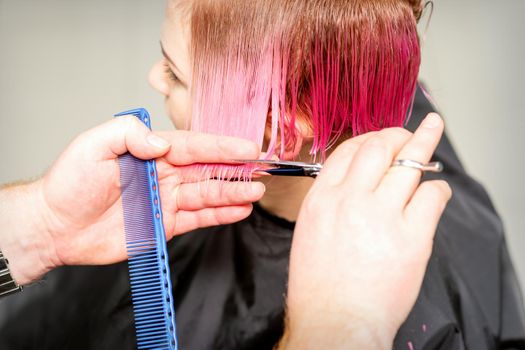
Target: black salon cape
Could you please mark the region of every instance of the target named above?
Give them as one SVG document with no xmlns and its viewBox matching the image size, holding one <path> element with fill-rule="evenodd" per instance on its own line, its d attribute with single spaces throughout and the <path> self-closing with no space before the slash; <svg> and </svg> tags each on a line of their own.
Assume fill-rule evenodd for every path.
<svg viewBox="0 0 525 350">
<path fill-rule="evenodd" d="M 502 224 L 483 188 L 465 173 L 448 140 L 444 137 L 434 158 L 445 163 L 445 172 L 435 177 L 446 179 L 452 187 L 454 195 L 439 225 L 433 253 L 417 303 L 395 339 L 395 349 L 441 349 L 446 350 L 525 349 L 525 316 L 520 291 L 506 246 Z M 200 230 L 174 239 L 169 244 L 172 278 L 176 303 L 177 331 L 181 350 L 224 349 L 271 349 L 282 335 L 284 295 L 286 290 L 288 258 L 294 224 L 275 217 L 256 206 L 253 215 L 240 223 Z M 135 349 L 133 318 L 126 263 L 104 267 L 65 267 L 52 272 L 42 281 L 24 291 L 0 302 L 0 349 L 76 349 Z M 409 126 L 412 130 L 432 108 L 422 94 L 418 92 L 413 116 Z"/>
</svg>

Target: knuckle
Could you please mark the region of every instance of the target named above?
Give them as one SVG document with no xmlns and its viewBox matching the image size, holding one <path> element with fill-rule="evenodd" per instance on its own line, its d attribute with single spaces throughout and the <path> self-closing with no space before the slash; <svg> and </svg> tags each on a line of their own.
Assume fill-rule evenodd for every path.
<svg viewBox="0 0 525 350">
<path fill-rule="evenodd" d="M 260 153 L 260 149 L 259 148 L 255 142 L 243 142 L 243 143 L 242 147 L 244 152 L 251 157 L 258 157 Z"/>
<path fill-rule="evenodd" d="M 240 185 L 234 182 L 225 182 L 219 184 L 220 190 L 217 196 L 217 200 L 220 200 L 222 198 L 229 203 L 236 202 L 243 199 L 245 195 L 245 191 L 242 191 L 242 188 L 240 188 Z"/>
<path fill-rule="evenodd" d="M 387 150 L 387 144 L 385 140 L 381 137 L 379 135 L 371 138 L 365 145 L 366 146 L 370 148 L 374 149 L 378 151 L 382 151 L 383 152 Z"/>
<path fill-rule="evenodd" d="M 429 157 L 429 153 L 426 149 L 425 147 L 426 147 L 424 143 L 415 142 L 415 143 L 405 150 L 406 154 L 404 158 L 412 160 L 421 162 L 426 163 Z"/>
<path fill-rule="evenodd" d="M 178 131 L 171 132 L 163 131 L 157 131 L 156 134 L 164 139 L 170 143 L 172 143 L 175 138 L 177 137 L 178 133 Z"/>
<path fill-rule="evenodd" d="M 200 135 L 189 133 L 180 134 L 182 135 L 178 143 L 180 149 L 176 153 L 176 157 L 178 161 L 186 164 L 197 163 L 200 151 L 204 144 L 201 139 Z"/>
<path fill-rule="evenodd" d="M 208 205 L 213 205 L 218 203 L 222 196 L 221 193 L 223 191 L 218 183 L 213 184 L 215 185 L 210 184 L 203 190 L 202 195 L 203 197 L 206 201 Z"/>
<path fill-rule="evenodd" d="M 198 195 L 200 199 L 203 199 L 209 197 L 209 184 L 204 184 L 198 183 L 197 187 L 198 191 Z"/>
<path fill-rule="evenodd" d="M 228 223 L 228 217 L 224 215 L 223 216 L 223 211 L 219 210 L 214 210 L 212 216 L 211 224 L 216 225 L 223 225 Z"/>
<path fill-rule="evenodd" d="M 234 189 L 235 189 L 232 194 L 232 200 L 242 201 L 246 201 L 251 195 L 252 194 L 256 192 L 256 188 L 254 184 L 250 182 L 238 182 L 234 183 Z"/>
<path fill-rule="evenodd" d="M 365 147 L 367 152 L 372 156 L 376 157 L 378 161 L 380 160 L 382 161 L 392 155 L 392 147 L 381 137 L 373 137 L 362 147 Z"/>
<path fill-rule="evenodd" d="M 413 135 L 411 132 L 401 127 L 394 127 L 389 129 L 391 132 L 399 135 L 403 137 L 408 138 Z"/>
<path fill-rule="evenodd" d="M 231 153 L 232 147 L 232 143 L 230 138 L 220 137 L 214 137 L 217 148 L 219 150 L 222 157 L 226 157 Z"/>
<path fill-rule="evenodd" d="M 134 116 L 130 115 L 125 115 L 127 116 L 124 116 L 117 118 L 124 128 L 126 128 L 126 130 L 129 130 L 137 127 L 140 126 L 140 123 L 138 119 Z"/>
<path fill-rule="evenodd" d="M 342 143 L 334 153 L 335 154 L 336 152 L 340 154 L 353 154 L 359 149 L 359 145 L 352 141 L 354 140 L 350 139 Z"/>
</svg>

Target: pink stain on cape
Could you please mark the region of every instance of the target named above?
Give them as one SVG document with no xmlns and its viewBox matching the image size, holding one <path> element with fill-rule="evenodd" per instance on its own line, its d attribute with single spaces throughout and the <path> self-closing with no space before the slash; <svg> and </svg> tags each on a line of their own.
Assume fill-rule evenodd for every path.
<svg viewBox="0 0 525 350">
<path fill-rule="evenodd" d="M 407 345 L 408 345 L 409 350 L 414 350 L 414 347 L 412 342 L 410 340 Z"/>
<path fill-rule="evenodd" d="M 423 332 L 426 332 L 427 330 L 427 325 L 425 324 L 423 324 L 422 327 Z"/>
</svg>

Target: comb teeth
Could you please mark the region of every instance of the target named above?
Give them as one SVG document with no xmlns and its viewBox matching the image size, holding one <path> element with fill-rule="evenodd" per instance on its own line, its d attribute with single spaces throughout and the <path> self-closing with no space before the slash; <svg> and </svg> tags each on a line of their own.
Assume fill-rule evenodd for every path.
<svg viewBox="0 0 525 350">
<path fill-rule="evenodd" d="M 155 161 L 142 161 L 128 153 L 119 157 L 121 188 L 129 271 L 138 349 L 177 349 L 175 325 L 175 318 L 164 229 L 162 223 L 162 215 Z M 149 114 L 143 108 L 116 114 L 119 116 L 132 114 L 138 118 L 150 128 Z"/>
</svg>

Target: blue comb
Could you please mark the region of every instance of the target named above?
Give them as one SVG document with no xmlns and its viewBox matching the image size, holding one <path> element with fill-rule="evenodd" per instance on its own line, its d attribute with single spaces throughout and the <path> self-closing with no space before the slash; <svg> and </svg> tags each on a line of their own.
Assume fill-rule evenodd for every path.
<svg viewBox="0 0 525 350">
<path fill-rule="evenodd" d="M 140 160 L 127 153 L 119 157 L 121 187 L 129 271 L 138 349 L 163 349 L 176 350 L 177 346 L 173 301 L 165 234 L 163 225 L 156 164 L 154 160 L 146 161 Z M 151 129 L 149 113 L 144 109 L 140 108 L 116 114 L 115 117 L 133 115 Z"/>
</svg>

